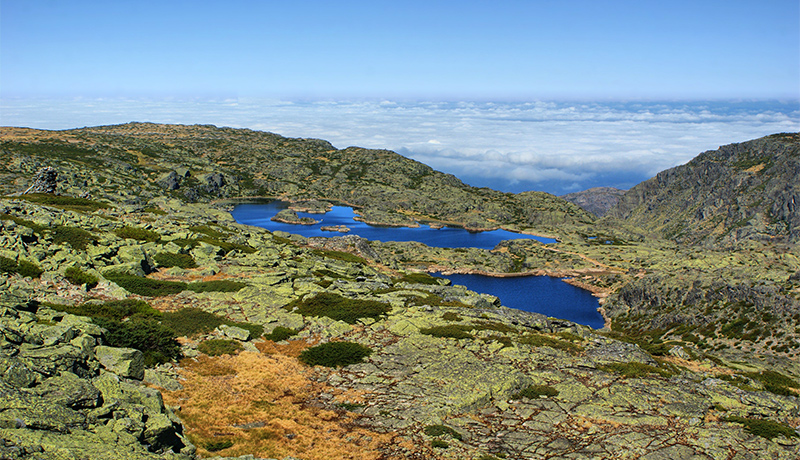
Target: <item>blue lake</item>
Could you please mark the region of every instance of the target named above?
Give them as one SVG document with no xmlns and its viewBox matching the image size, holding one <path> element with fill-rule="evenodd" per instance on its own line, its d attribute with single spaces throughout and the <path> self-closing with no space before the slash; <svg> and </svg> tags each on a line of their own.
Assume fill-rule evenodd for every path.
<svg viewBox="0 0 800 460">
<path fill-rule="evenodd" d="M 314 225 L 299 225 L 274 222 L 269 219 L 286 207 L 288 203 L 277 201 L 266 204 L 238 204 L 231 213 L 236 221 L 243 224 L 261 227 L 273 231 L 282 231 L 307 237 L 329 237 L 345 235 L 341 233 L 320 230 L 321 226 L 345 225 L 351 230 L 348 234 L 353 234 L 371 240 L 384 242 L 393 241 L 417 241 L 432 247 L 454 248 L 459 247 L 472 247 L 492 250 L 501 241 L 515 239 L 534 239 L 544 243 L 555 243 L 554 239 L 500 230 L 481 232 L 470 232 L 460 228 L 445 227 L 436 229 L 424 225 L 418 228 L 373 226 L 354 220 L 355 215 L 351 207 L 334 206 L 332 210 L 324 214 L 296 213 L 300 217 L 310 217 L 321 222 Z"/>
<path fill-rule="evenodd" d="M 597 309 L 600 303 L 589 291 L 575 287 L 556 278 L 545 276 L 533 276 L 501 278 L 476 275 L 455 274 L 451 275 L 438 275 L 451 280 L 453 284 L 462 285 L 473 291 L 497 296 L 504 306 L 525 311 L 540 313 L 550 317 L 565 319 L 597 329 L 604 327 L 604 321 Z"/>
<path fill-rule="evenodd" d="M 282 231 L 307 237 L 330 237 L 344 235 L 340 233 L 319 230 L 321 226 L 345 225 L 352 230 L 348 232 L 370 240 L 384 241 L 417 241 L 432 247 L 471 247 L 491 249 L 504 240 L 527 238 L 535 239 L 544 243 L 552 243 L 556 240 L 500 230 L 474 233 L 462 229 L 446 227 L 438 229 L 422 226 L 418 228 L 396 227 L 377 227 L 353 220 L 354 214 L 352 208 L 335 206 L 330 212 L 323 214 L 297 213 L 299 217 L 309 217 L 322 222 L 309 226 L 288 224 L 271 221 L 271 217 L 288 206 L 285 202 L 276 201 L 266 204 L 239 204 L 230 212 L 238 223 L 266 228 L 271 231 Z M 604 327 L 603 317 L 597 312 L 599 302 L 590 292 L 570 285 L 557 278 L 538 276 L 499 278 L 476 275 L 447 275 L 453 283 L 463 285 L 473 291 L 498 296 L 504 306 L 525 311 L 540 313 L 552 317 L 565 319 L 597 329 Z"/>
</svg>

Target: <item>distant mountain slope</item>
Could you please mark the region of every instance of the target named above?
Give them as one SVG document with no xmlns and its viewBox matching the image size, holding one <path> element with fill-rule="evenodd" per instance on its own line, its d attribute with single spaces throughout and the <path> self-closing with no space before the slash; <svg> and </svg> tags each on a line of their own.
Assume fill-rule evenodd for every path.
<svg viewBox="0 0 800 460">
<path fill-rule="evenodd" d="M 186 201 L 205 201 L 221 198 L 249 196 L 279 197 L 290 200 L 332 200 L 358 206 L 365 221 L 386 224 L 413 224 L 415 220 L 431 220 L 462 225 L 471 229 L 491 229 L 503 226 L 519 230 L 539 226 L 589 223 L 595 219 L 576 205 L 542 192 L 528 192 L 517 195 L 468 186 L 455 177 L 390 151 L 351 147 L 339 150 L 324 140 L 286 138 L 273 133 L 200 125 L 191 126 L 131 123 L 118 125 L 59 131 L 0 128 L 0 145 L 4 161 L 0 162 L 0 192 L 9 193 L 24 190 L 26 181 L 39 166 L 54 166 L 64 181 L 99 197 L 108 194 L 127 195 L 128 200 L 142 200 L 167 192 Z"/>
<path fill-rule="evenodd" d="M 585 210 L 599 217 L 603 216 L 613 207 L 617 205 L 621 196 L 625 194 L 625 191 L 612 187 L 595 187 L 583 191 L 567 194 L 560 197 L 579 206 Z"/>
<path fill-rule="evenodd" d="M 705 244 L 709 246 L 733 244 L 744 239 L 781 240 L 793 243 L 800 241 L 800 214 L 797 210 L 800 203 L 800 133 L 772 135 L 751 141 L 723 146 L 717 150 L 704 152 L 686 164 L 661 172 L 657 176 L 634 187 L 623 196 L 617 206 L 609 212 L 609 216 L 625 219 L 631 224 L 680 242 Z"/>
</svg>

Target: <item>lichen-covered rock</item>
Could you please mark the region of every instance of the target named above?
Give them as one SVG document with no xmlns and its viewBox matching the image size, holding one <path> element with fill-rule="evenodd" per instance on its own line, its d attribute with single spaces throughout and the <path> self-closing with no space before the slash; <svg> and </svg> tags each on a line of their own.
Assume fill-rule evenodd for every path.
<svg viewBox="0 0 800 460">
<path fill-rule="evenodd" d="M 235 326 L 231 326 L 223 324 L 223 325 L 218 326 L 218 329 L 225 337 L 241 341 L 245 341 L 250 340 L 250 331 L 246 329 L 239 327 Z"/>
<path fill-rule="evenodd" d="M 121 376 L 141 380 L 144 376 L 144 362 L 142 352 L 138 350 L 130 348 L 120 348 L 104 346 L 100 345 L 95 348 L 95 353 L 99 362 L 104 368 Z"/>
</svg>

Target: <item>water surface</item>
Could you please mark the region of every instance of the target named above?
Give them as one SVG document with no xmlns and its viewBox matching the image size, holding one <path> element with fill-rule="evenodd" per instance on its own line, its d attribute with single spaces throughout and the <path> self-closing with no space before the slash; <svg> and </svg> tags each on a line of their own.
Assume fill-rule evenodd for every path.
<svg viewBox="0 0 800 460">
<path fill-rule="evenodd" d="M 452 274 L 454 275 L 439 275 L 451 280 L 453 284 L 466 286 L 470 290 L 481 293 L 486 293 L 497 296 L 504 306 L 525 311 L 540 313 L 550 317 L 565 319 L 597 329 L 604 327 L 604 321 L 597 309 L 599 305 L 598 299 L 589 292 L 566 283 L 560 279 L 546 276 L 530 276 L 501 278 L 478 275 Z"/>
<path fill-rule="evenodd" d="M 383 242 L 394 241 L 417 241 L 432 247 L 452 248 L 461 247 L 470 247 L 486 249 L 492 249 L 501 241 L 515 239 L 534 239 L 544 243 L 555 243 L 555 239 L 500 230 L 480 232 L 470 232 L 460 228 L 445 227 L 436 229 L 424 225 L 417 228 L 401 227 L 380 227 L 353 220 L 355 215 L 351 207 L 334 206 L 332 210 L 324 214 L 296 213 L 300 217 L 310 217 L 321 222 L 310 226 L 274 222 L 269 219 L 289 205 L 285 202 L 274 201 L 266 204 L 238 204 L 231 213 L 236 221 L 243 224 L 261 227 L 273 231 L 282 231 L 307 237 L 326 237 L 341 236 L 345 233 L 323 231 L 319 227 L 326 226 L 344 225 L 351 229 L 350 233 L 370 240 Z"/>
</svg>

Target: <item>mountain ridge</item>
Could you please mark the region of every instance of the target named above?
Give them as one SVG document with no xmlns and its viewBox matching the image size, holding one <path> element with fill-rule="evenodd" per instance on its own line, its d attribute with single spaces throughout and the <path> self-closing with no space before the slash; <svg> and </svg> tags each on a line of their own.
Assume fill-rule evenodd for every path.
<svg viewBox="0 0 800 460">
<path fill-rule="evenodd" d="M 755 239 L 781 241 L 794 244 L 800 241 L 800 213 L 796 212 L 800 197 L 800 187 L 797 180 L 800 175 L 800 133 L 781 133 L 741 143 L 731 144 L 702 153 L 687 163 L 661 172 L 654 177 L 637 185 L 623 195 L 616 207 L 611 209 L 608 215 L 669 239 L 692 244 L 705 244 L 710 246 L 733 245 L 742 240 Z"/>
</svg>

